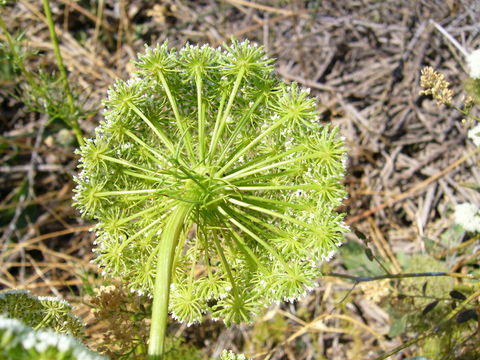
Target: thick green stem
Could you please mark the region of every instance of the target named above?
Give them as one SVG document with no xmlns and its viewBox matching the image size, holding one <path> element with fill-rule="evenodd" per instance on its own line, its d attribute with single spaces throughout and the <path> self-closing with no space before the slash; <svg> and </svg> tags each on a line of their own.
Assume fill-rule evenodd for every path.
<svg viewBox="0 0 480 360">
<path fill-rule="evenodd" d="M 168 217 L 163 231 L 161 237 L 158 255 L 156 276 L 153 294 L 153 300 L 152 319 L 149 342 L 149 350 L 148 352 L 150 360 L 161 360 L 165 350 L 165 340 L 168 316 L 169 293 L 171 281 L 172 269 L 175 251 L 179 238 L 185 226 L 185 222 L 192 208 L 191 204 L 187 204 L 179 203 Z"/>
<path fill-rule="evenodd" d="M 72 93 L 70 88 L 66 71 L 61 54 L 60 50 L 53 20 L 50 8 L 49 0 L 43 0 L 43 5 L 48 25 L 53 48 L 60 73 L 61 77 L 64 87 L 70 111 L 70 117 L 67 121 L 71 127 L 74 132 L 77 139 L 79 145 L 83 145 L 84 141 L 82 132 L 80 128 L 76 117 L 75 116 L 75 105 Z"/>
</svg>

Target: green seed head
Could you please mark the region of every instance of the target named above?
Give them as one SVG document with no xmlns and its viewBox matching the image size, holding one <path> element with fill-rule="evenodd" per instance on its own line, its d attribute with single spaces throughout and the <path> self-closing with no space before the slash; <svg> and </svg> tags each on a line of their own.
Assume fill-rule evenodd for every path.
<svg viewBox="0 0 480 360">
<path fill-rule="evenodd" d="M 168 48 L 167 43 L 147 50 L 137 61 L 138 77 L 125 82 L 120 81 L 108 91 L 105 118 L 97 128 L 95 138 L 87 141 L 79 151 L 81 172 L 76 179 L 76 205 L 84 215 L 97 221 L 97 262 L 111 275 L 123 277 L 132 289 L 150 294 L 153 287 L 160 238 L 169 214 L 181 206 L 189 209 L 175 256 L 170 309 L 176 318 L 189 323 L 197 321 L 207 312 L 230 323 L 249 321 L 255 313 L 272 302 L 297 299 L 313 286 L 320 273 L 317 265 L 329 258 L 341 241 L 344 230 L 343 216 L 334 211 L 346 194 L 340 182 L 344 175 L 345 155 L 344 143 L 336 130 L 319 124 L 315 100 L 296 84 L 287 85 L 273 75 L 271 62 L 261 47 L 245 42 L 234 42 L 223 49 L 188 45 L 178 52 Z"/>
</svg>

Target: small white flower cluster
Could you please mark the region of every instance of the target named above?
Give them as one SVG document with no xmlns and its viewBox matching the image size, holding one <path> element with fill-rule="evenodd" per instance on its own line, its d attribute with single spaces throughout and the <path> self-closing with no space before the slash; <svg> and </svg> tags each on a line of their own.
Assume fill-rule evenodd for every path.
<svg viewBox="0 0 480 360">
<path fill-rule="evenodd" d="M 480 209 L 476 205 L 469 203 L 465 203 L 456 205 L 454 213 L 454 222 L 460 225 L 467 231 L 472 232 L 476 232 L 480 231 Z"/>
<path fill-rule="evenodd" d="M 49 359 L 94 360 L 105 360 L 106 358 L 91 351 L 73 337 L 56 333 L 52 330 L 36 331 L 15 319 L 11 319 L 0 316 L 0 340 L 2 347 L 0 350 L 0 357 L 11 359 L 17 358 L 32 359 Z"/>
<path fill-rule="evenodd" d="M 468 136 L 473 142 L 477 147 L 480 146 L 480 124 L 477 124 L 475 127 L 471 128 L 468 132 Z"/>
<path fill-rule="evenodd" d="M 243 354 L 236 354 L 230 350 L 223 350 L 220 360 L 250 360 Z"/>
<path fill-rule="evenodd" d="M 466 59 L 469 72 L 469 74 L 472 78 L 476 79 L 480 79 L 480 49 L 476 49 L 476 50 L 469 54 Z"/>
<path fill-rule="evenodd" d="M 30 296 L 30 292 L 26 290 L 12 289 L 14 290 L 3 291 L 5 292 L 0 293 L 0 300 L 6 300 L 7 297 L 13 295 L 15 296 L 18 295 Z"/>
<path fill-rule="evenodd" d="M 66 301 L 62 299 L 56 297 L 48 296 L 37 296 L 36 299 L 41 302 L 45 302 L 58 303 L 63 307 L 67 309 L 72 309 L 72 306 Z"/>
<path fill-rule="evenodd" d="M 69 303 L 64 300 L 55 297 L 41 296 L 38 297 L 33 295 L 28 291 L 22 290 L 9 290 L 0 294 L 0 314 L 7 318 L 19 319 L 22 323 L 33 328 L 39 327 L 52 329 L 60 333 L 69 333 L 75 335 L 79 333 L 84 325 L 79 317 L 71 313 L 72 307 Z"/>
</svg>

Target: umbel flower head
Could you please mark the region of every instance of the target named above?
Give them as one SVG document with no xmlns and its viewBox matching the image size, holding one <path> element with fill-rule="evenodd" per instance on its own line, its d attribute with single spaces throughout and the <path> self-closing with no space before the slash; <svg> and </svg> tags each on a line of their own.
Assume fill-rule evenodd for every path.
<svg viewBox="0 0 480 360">
<path fill-rule="evenodd" d="M 171 253 L 174 257 L 169 311 L 179 320 L 191 323 L 197 321 L 207 312 L 229 324 L 247 321 L 261 308 L 274 302 L 297 299 L 313 286 L 320 273 L 317 265 L 330 257 L 342 240 L 345 229 L 343 215 L 334 212 L 346 194 L 340 182 L 344 176 L 345 156 L 344 142 L 336 130 L 319 123 L 315 100 L 295 83 L 288 85 L 278 80 L 272 71 L 272 62 L 261 47 L 245 42 L 233 42 L 222 49 L 187 45 L 178 52 L 163 44 L 146 50 L 136 61 L 137 77 L 125 82 L 119 81 L 109 90 L 104 119 L 96 130 L 95 138 L 87 141 L 79 151 L 81 171 L 77 178 L 75 202 L 82 214 L 97 221 L 96 260 L 108 274 L 123 277 L 133 290 L 151 294 L 156 274 L 156 264 L 159 251 L 162 234 L 171 233 L 179 239 Z"/>
<path fill-rule="evenodd" d="M 9 290 L 0 293 L 0 315 L 2 315 L 20 320 L 26 325 L 36 329 L 49 328 L 61 333 L 70 333 L 76 336 L 80 335 L 83 329 L 83 324 L 80 318 L 72 313 L 72 306 L 64 300 L 55 297 L 33 296 L 30 292 L 23 290 Z"/>
<path fill-rule="evenodd" d="M 7 318 L 0 314 L 0 359 L 7 359 L 38 360 L 40 359 L 59 360 L 107 360 L 106 358 L 89 350 L 88 348 L 71 335 L 59 334 L 50 329 L 44 330 L 35 330 L 16 319 Z"/>
</svg>

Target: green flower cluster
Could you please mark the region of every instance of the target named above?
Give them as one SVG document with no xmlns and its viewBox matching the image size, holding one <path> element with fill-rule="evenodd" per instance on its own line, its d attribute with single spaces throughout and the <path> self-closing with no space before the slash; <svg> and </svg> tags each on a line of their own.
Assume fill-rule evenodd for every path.
<svg viewBox="0 0 480 360">
<path fill-rule="evenodd" d="M 83 329 L 83 324 L 80 318 L 72 313 L 72 306 L 65 301 L 54 297 L 47 297 L 43 296 L 39 297 L 31 295 L 30 292 L 22 290 L 11 290 L 0 293 L 0 314 L 8 317 L 17 319 L 23 322 L 23 323 L 36 329 L 49 328 L 62 333 L 70 333 L 74 335 L 79 335 Z"/>
<path fill-rule="evenodd" d="M 30 327 L 15 319 L 11 319 L 0 316 L 0 358 L 7 360 L 106 360 L 106 358 L 94 353 L 87 348 L 71 336 L 56 333 L 51 330 L 42 330 L 36 331 Z"/>
<path fill-rule="evenodd" d="M 315 286 L 315 281 L 320 275 L 318 264 L 330 258 L 346 232 L 343 215 L 334 212 L 346 195 L 342 183 L 346 159 L 344 142 L 336 130 L 319 123 L 315 100 L 295 83 L 290 85 L 280 82 L 273 73 L 272 62 L 261 47 L 245 42 L 233 42 L 222 49 L 187 45 L 179 51 L 172 50 L 165 44 L 146 49 L 136 63 L 138 76 L 126 82 L 119 81 L 109 91 L 104 119 L 96 130 L 95 138 L 86 141 L 79 151 L 81 171 L 76 179 L 76 206 L 83 215 L 96 221 L 96 261 L 109 274 L 123 277 L 133 290 L 151 295 L 155 282 L 157 257 L 170 256 L 159 252 L 161 240 L 167 233 L 179 238 L 172 252 L 174 256 L 169 310 L 177 319 L 189 323 L 199 321 L 206 312 L 229 323 L 247 322 L 263 307 L 278 301 L 293 301 Z"/>
</svg>

